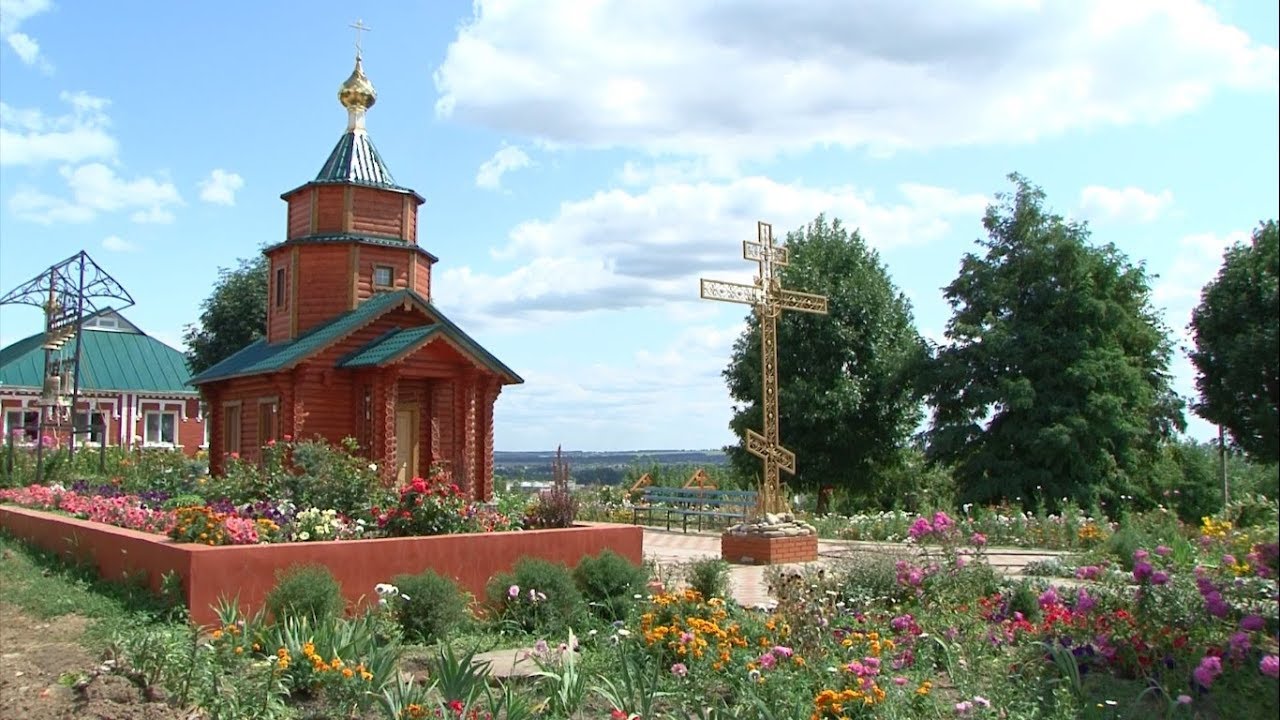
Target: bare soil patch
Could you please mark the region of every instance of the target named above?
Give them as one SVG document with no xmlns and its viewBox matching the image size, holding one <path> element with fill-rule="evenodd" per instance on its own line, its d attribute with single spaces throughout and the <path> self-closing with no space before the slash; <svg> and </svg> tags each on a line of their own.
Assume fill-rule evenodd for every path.
<svg viewBox="0 0 1280 720">
<path fill-rule="evenodd" d="M 188 720 L 193 717 L 191 713 L 159 702 L 148 702 L 138 688 L 125 677 L 93 672 L 101 663 L 82 646 L 82 637 L 88 622 L 83 616 L 69 615 L 38 621 L 11 604 L 0 602 L 0 720 Z M 59 680 L 65 676 L 83 680 L 76 689 Z"/>
</svg>

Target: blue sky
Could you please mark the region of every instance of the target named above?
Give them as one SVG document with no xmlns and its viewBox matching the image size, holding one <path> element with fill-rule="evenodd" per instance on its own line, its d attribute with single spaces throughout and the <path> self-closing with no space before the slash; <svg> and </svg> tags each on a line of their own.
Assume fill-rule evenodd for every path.
<svg viewBox="0 0 1280 720">
<path fill-rule="evenodd" d="M 127 317 L 176 347 L 221 268 L 283 238 L 286 212 L 278 194 L 313 178 L 346 125 L 335 91 L 352 69 L 355 18 L 374 29 L 363 40 L 365 67 L 378 92 L 368 131 L 398 181 L 424 195 L 419 241 L 436 256 L 434 302 L 527 380 L 498 399 L 498 449 L 706 448 L 727 444 L 731 403 L 720 377 L 746 309 L 698 300 L 698 276 L 749 282 L 752 266 L 740 259 L 740 243 L 764 219 L 781 235 L 824 212 L 862 230 L 912 301 L 921 332 L 940 340 L 950 313 L 940 294 L 981 232 L 982 208 L 1016 170 L 1043 187 L 1057 212 L 1089 221 L 1096 242 L 1113 242 L 1156 276 L 1154 298 L 1180 343 L 1200 288 L 1217 270 L 1223 249 L 1278 213 L 1277 6 L 1262 2 L 1056 0 L 644 2 L 434 2 L 182 3 L 0 0 L 0 292 L 84 248 L 138 300 Z M 0 307 L 0 343 L 38 330 L 38 310 Z M 1174 365 L 1179 391 L 1191 394 L 1193 373 L 1181 352 Z M 1207 438 L 1214 430 L 1190 417 L 1192 434 Z"/>
</svg>

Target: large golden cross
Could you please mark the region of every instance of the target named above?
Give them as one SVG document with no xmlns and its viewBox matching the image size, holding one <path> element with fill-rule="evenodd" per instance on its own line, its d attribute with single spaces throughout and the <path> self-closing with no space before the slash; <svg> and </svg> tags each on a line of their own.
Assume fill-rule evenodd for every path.
<svg viewBox="0 0 1280 720">
<path fill-rule="evenodd" d="M 778 415 L 777 318 L 784 309 L 817 314 L 827 314 L 827 297 L 783 289 L 775 267 L 788 265 L 787 247 L 775 245 L 771 225 L 759 221 L 757 241 L 743 241 L 743 258 L 758 262 L 759 272 L 752 285 L 701 279 L 700 298 L 752 305 L 760 325 L 761 342 L 763 433 L 747 430 L 746 450 L 762 460 L 764 472 L 756 513 L 784 513 L 789 505 L 781 496 L 780 470 L 795 474 L 795 454 L 780 444 Z"/>
</svg>

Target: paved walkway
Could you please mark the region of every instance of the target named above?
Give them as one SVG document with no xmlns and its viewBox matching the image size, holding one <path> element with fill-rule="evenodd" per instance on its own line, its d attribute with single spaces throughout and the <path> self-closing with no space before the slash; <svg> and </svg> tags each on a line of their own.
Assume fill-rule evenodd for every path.
<svg viewBox="0 0 1280 720">
<path fill-rule="evenodd" d="M 674 570 L 677 565 L 701 558 L 720 556 L 720 533 L 684 533 L 644 528 L 644 555 L 665 569 Z M 820 540 L 818 566 L 832 566 L 847 558 L 861 554 L 909 555 L 918 551 L 900 543 L 830 540 Z M 730 572 L 732 597 L 744 606 L 753 607 L 772 604 L 764 578 L 765 566 L 732 565 Z M 996 570 L 1006 575 L 1017 576 L 1030 563 L 1060 556 L 1066 553 L 1043 550 L 1031 550 L 1019 548 L 990 548 L 986 553 L 986 561 Z M 806 564 L 794 564 L 786 567 L 802 567 Z"/>
</svg>

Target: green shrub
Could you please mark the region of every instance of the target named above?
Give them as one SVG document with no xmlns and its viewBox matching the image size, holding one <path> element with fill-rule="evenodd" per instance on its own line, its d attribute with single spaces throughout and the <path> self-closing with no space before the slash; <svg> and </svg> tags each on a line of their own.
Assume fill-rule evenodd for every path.
<svg viewBox="0 0 1280 720">
<path fill-rule="evenodd" d="M 728 597 L 729 563 L 718 557 L 707 557 L 692 561 L 686 569 L 685 579 L 690 588 L 698 592 L 706 599 Z"/>
<path fill-rule="evenodd" d="M 841 596 L 850 600 L 864 602 L 882 598 L 902 598 L 905 593 L 905 586 L 899 583 L 896 563 L 909 557 L 905 555 L 893 555 L 877 553 L 858 553 L 850 557 L 840 565 L 838 572 L 842 579 L 842 587 Z"/>
<path fill-rule="evenodd" d="M 505 626 L 531 633 L 546 635 L 560 635 L 583 619 L 585 604 L 569 569 L 563 565 L 536 558 L 522 558 L 510 572 L 501 573 L 491 578 L 486 587 L 486 596 L 495 620 Z"/>
<path fill-rule="evenodd" d="M 1032 622 L 1038 622 L 1041 616 L 1039 601 L 1040 592 L 1026 579 L 1020 581 L 1011 589 L 1008 599 L 1008 613 L 1011 617 L 1015 612 L 1021 613 L 1023 617 Z"/>
<path fill-rule="evenodd" d="M 622 620 L 635 601 L 634 595 L 644 592 L 648 579 L 648 572 L 641 566 L 636 565 L 609 549 L 605 549 L 598 556 L 583 558 L 573 572 L 575 582 L 593 614 L 606 621 Z"/>
<path fill-rule="evenodd" d="M 377 473 L 370 469 L 368 460 L 357 455 L 360 448 L 353 438 L 345 438 L 338 447 L 319 439 L 299 441 L 292 445 L 290 459 L 298 474 L 286 478 L 290 494 L 299 508 L 333 509 L 351 518 L 367 511 L 379 483 Z"/>
<path fill-rule="evenodd" d="M 454 581 L 431 570 L 427 570 L 417 575 L 398 575 L 391 581 L 400 591 L 399 597 L 391 598 L 387 602 L 395 603 L 394 611 L 406 639 L 413 642 L 428 644 L 444 639 L 469 621 L 470 596 L 462 591 Z"/>
<path fill-rule="evenodd" d="M 277 582 L 266 598 L 265 607 L 272 618 L 278 623 L 287 617 L 308 617 L 318 622 L 340 616 L 344 608 L 340 585 L 328 568 L 321 565 L 295 565 L 285 570 L 277 572 Z"/>
<path fill-rule="evenodd" d="M 170 498 L 163 503 L 163 508 L 169 510 L 173 510 L 184 507 L 202 507 L 206 505 L 206 501 L 203 497 L 193 494 L 187 493 L 174 496 Z"/>
</svg>

